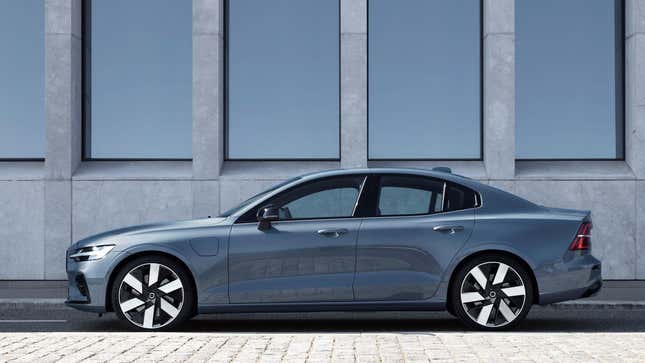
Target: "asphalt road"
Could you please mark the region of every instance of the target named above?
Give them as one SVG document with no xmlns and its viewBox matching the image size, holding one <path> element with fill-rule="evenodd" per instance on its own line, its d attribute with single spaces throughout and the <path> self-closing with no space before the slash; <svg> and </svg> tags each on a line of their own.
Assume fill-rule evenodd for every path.
<svg viewBox="0 0 645 363">
<path fill-rule="evenodd" d="M 361 332 L 458 332 L 466 330 L 457 319 L 447 313 L 439 312 L 422 313 L 411 312 L 409 313 L 308 313 L 286 314 L 235 314 L 201 315 L 193 319 L 176 331 L 178 332 L 249 333 L 309 333 L 342 332 L 350 333 Z M 518 332 L 645 332 L 645 308 L 576 308 L 558 309 L 550 307 L 534 307 L 525 321 L 514 330 Z M 35 309 L 0 309 L 0 333 L 5 332 L 127 332 L 131 331 L 111 313 L 99 318 L 96 314 L 79 312 L 69 308 L 54 305 Z"/>
</svg>

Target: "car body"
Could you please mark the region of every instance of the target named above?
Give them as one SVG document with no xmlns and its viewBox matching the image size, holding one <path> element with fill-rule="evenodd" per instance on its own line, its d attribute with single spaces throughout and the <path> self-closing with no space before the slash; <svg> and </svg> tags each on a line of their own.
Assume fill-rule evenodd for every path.
<svg viewBox="0 0 645 363">
<path fill-rule="evenodd" d="M 590 253 L 589 236 L 591 225 L 591 212 L 544 207 L 488 185 L 450 172 L 447 168 L 432 169 L 371 168 L 323 171 L 293 178 L 253 197 L 218 217 L 129 227 L 95 235 L 74 243 L 67 252 L 68 306 L 98 314 L 115 310 L 122 315 L 121 299 L 140 303 L 141 315 L 149 310 L 147 323 L 131 314 L 127 316 L 133 326 L 150 329 L 172 326 L 168 323 L 153 323 L 150 316 L 161 313 L 154 303 L 161 293 L 157 276 L 159 262 L 165 270 L 165 283 L 180 277 L 184 284 L 180 296 L 166 299 L 185 305 L 187 295 L 191 295 L 188 317 L 201 313 L 238 312 L 359 310 L 448 310 L 473 327 L 494 329 L 517 324 L 514 320 L 473 324 L 465 316 L 471 308 L 471 321 L 494 319 L 481 315 L 509 311 L 511 296 L 504 293 L 513 284 L 523 285 L 522 299 L 513 310 L 519 322 L 533 303 L 546 304 L 589 296 L 598 291 L 601 285 L 601 264 Z M 146 260 L 150 255 L 165 259 L 148 266 Z M 140 276 L 135 290 L 125 280 Z M 477 270 L 489 272 L 488 284 Z M 501 283 L 502 271 L 512 280 Z M 475 296 L 475 302 L 467 302 L 465 296 Z M 464 281 L 455 280 L 460 270 Z"/>
</svg>

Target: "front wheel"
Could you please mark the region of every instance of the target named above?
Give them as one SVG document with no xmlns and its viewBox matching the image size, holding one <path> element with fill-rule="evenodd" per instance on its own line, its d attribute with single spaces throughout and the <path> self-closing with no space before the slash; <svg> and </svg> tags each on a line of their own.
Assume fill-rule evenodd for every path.
<svg viewBox="0 0 645 363">
<path fill-rule="evenodd" d="M 114 281 L 111 295 L 114 308 L 117 316 L 128 323 L 132 327 L 144 330 L 170 329 L 182 323 L 191 317 L 194 303 L 194 293 L 189 274 L 184 267 L 173 260 L 162 256 L 143 256 L 127 263 L 119 271 Z"/>
<path fill-rule="evenodd" d="M 458 317 L 469 327 L 482 330 L 501 330 L 515 326 L 527 316 L 533 302 L 533 288 L 531 278 L 525 268 L 513 258 L 501 255 L 490 254 L 480 256 L 468 262 L 458 271 L 451 287 L 451 295 L 452 307 Z"/>
</svg>

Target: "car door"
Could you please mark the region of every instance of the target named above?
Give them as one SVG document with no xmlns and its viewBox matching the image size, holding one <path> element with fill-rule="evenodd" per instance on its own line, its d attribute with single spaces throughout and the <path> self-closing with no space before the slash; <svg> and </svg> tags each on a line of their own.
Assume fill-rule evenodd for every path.
<svg viewBox="0 0 645 363">
<path fill-rule="evenodd" d="M 258 208 L 269 205 L 279 208 L 279 220 L 271 222 L 270 228 L 263 230 L 258 229 L 258 223 L 242 218 L 232 226 L 229 242 L 229 297 L 231 303 L 274 303 L 348 301 L 353 300 L 353 282 L 356 264 L 356 245 L 360 219 L 354 215 L 365 178 L 364 174 L 332 177 L 301 183 L 249 211 L 254 214 Z"/>
<path fill-rule="evenodd" d="M 362 220 L 357 246 L 357 270 L 354 289 L 356 300 L 368 301 L 387 300 L 425 300 L 433 296 L 441 280 L 443 272 L 453 257 L 470 236 L 474 223 L 474 208 L 477 204 L 477 194 L 466 188 L 438 179 L 415 175 L 393 174 L 370 177 L 367 187 L 368 198 L 372 203 L 367 217 Z"/>
</svg>

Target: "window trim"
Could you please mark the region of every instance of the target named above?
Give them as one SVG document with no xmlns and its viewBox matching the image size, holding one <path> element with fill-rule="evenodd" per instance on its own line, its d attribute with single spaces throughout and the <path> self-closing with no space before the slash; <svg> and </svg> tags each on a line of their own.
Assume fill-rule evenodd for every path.
<svg viewBox="0 0 645 363">
<path fill-rule="evenodd" d="M 361 218 L 392 218 L 415 217 L 424 217 L 442 215 L 449 213 L 459 212 L 469 210 L 474 210 L 482 207 L 482 200 L 481 195 L 478 191 L 474 189 L 455 182 L 430 176 L 413 174 L 384 173 L 382 174 L 370 174 L 368 181 L 370 184 L 367 190 L 367 198 L 373 201 L 374 205 L 371 211 L 362 211 L 368 213 Z M 376 215 L 375 212 L 378 205 L 378 200 L 377 196 L 380 191 L 380 178 L 383 176 L 403 176 L 414 177 L 433 180 L 443 183 L 442 206 L 441 211 L 435 212 L 416 214 L 390 215 Z M 475 196 L 475 207 L 464 208 L 455 210 L 445 210 L 445 194 L 448 187 L 455 186 L 469 190 L 473 192 Z"/>
<path fill-rule="evenodd" d="M 297 157 L 281 158 L 231 158 L 229 155 L 229 107 L 229 36 L 230 8 L 229 4 L 230 0 L 223 0 L 223 11 L 224 15 L 223 20 L 223 91 L 223 147 L 224 161 L 277 161 L 281 162 L 288 161 L 340 161 L 341 157 L 341 147 L 342 119 L 341 121 L 342 92 L 341 83 L 342 79 L 341 60 L 342 56 L 341 41 L 341 0 L 337 0 L 338 14 L 338 32 L 337 36 L 338 44 L 338 110 L 338 156 L 334 158 L 312 158 L 308 157 L 302 158 Z"/>
<path fill-rule="evenodd" d="M 248 213 L 255 210 L 256 215 L 258 209 L 270 205 L 272 200 L 291 191 L 295 188 L 298 188 L 313 183 L 329 179 L 342 178 L 348 178 L 352 177 L 356 178 L 363 177 L 354 205 L 351 216 L 342 216 L 311 218 L 296 218 L 272 221 L 272 223 L 290 221 L 312 221 L 338 219 L 352 219 L 363 218 L 363 216 L 357 214 L 360 207 L 364 199 L 369 193 L 365 188 L 366 183 L 368 183 L 370 174 L 364 173 L 357 173 L 355 174 L 344 174 L 318 178 L 310 180 L 303 181 L 286 189 L 268 197 L 264 200 L 256 204 L 237 217 L 233 224 L 257 224 L 259 221 L 245 222 L 247 221 L 240 222 L 240 219 Z"/>
<path fill-rule="evenodd" d="M 483 0 L 479 0 L 479 38 L 480 42 L 479 67 L 480 72 L 479 83 L 479 119 L 480 123 L 479 142 L 480 144 L 479 157 L 475 158 L 428 158 L 424 157 L 414 158 L 370 158 L 370 146 L 369 131 L 370 127 L 369 106 L 370 99 L 369 95 L 370 71 L 369 62 L 370 64 L 369 39 L 370 34 L 369 29 L 370 18 L 369 5 L 370 1 L 367 0 L 367 42 L 366 46 L 367 54 L 367 74 L 366 81 L 367 105 L 366 109 L 367 119 L 367 133 L 366 137 L 367 143 L 367 161 L 457 161 L 484 161 L 484 69 L 484 9 Z"/>
<path fill-rule="evenodd" d="M 615 108 L 616 117 L 614 121 L 616 125 L 616 152 L 617 156 L 614 158 L 519 158 L 515 154 L 515 161 L 527 162 L 562 161 L 625 161 L 626 149 L 626 137 L 625 133 L 626 119 L 625 115 L 626 107 L 625 87 L 626 85 L 626 59 L 625 55 L 626 49 L 625 25 L 626 19 L 625 0 L 614 0 L 615 18 L 615 42 L 614 46 L 615 50 L 615 64 L 614 68 L 615 78 L 614 86 Z M 517 116 L 514 121 L 517 122 Z M 515 135 L 516 140 L 518 135 Z"/>
<path fill-rule="evenodd" d="M 35 158 L 29 157 L 19 158 L 0 158 L 0 162 L 42 162 L 46 161 L 44 157 L 40 158 Z"/>
<path fill-rule="evenodd" d="M 106 158 L 98 158 L 92 157 L 91 152 L 91 92 L 92 88 L 91 75 L 91 51 L 92 29 L 91 18 L 92 12 L 90 0 L 82 0 L 81 5 L 81 85 L 81 161 L 179 161 L 192 161 L 192 158 L 170 158 L 166 157 L 158 158 L 133 157 L 119 158 L 110 157 Z M 191 133 L 192 131 L 192 115 L 191 117 Z"/>
</svg>

